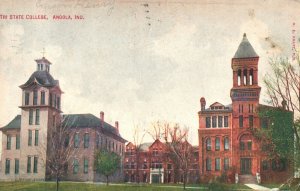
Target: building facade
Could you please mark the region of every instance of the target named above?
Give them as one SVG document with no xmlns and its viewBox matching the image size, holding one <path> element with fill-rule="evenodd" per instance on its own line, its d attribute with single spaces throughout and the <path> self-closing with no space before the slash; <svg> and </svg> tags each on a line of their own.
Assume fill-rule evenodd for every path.
<svg viewBox="0 0 300 191">
<path fill-rule="evenodd" d="M 176 183 L 175 176 L 179 177 L 179 182 L 183 182 L 183 174 L 180 169 L 176 171 L 175 165 L 168 155 L 166 145 L 158 139 L 151 143 L 144 143 L 140 145 L 140 150 L 137 154 L 136 147 L 133 143 L 129 142 L 126 146 L 124 161 L 124 176 L 125 182 L 133 182 L 156 183 Z M 187 182 L 194 183 L 199 182 L 198 151 L 198 147 L 192 147 L 193 153 L 189 163 L 190 168 L 188 173 Z"/>
<path fill-rule="evenodd" d="M 61 98 L 63 93 L 59 85 L 59 81 L 54 79 L 50 73 L 50 67 L 51 63 L 44 57 L 41 59 L 36 59 L 37 69 L 30 77 L 26 83 L 20 86 L 22 90 L 21 115 L 17 115 L 10 123 L 0 129 L 2 132 L 2 159 L 1 174 L 0 179 L 7 180 L 45 180 L 51 178 L 50 173 L 47 166 L 50 152 L 51 142 L 49 142 L 50 131 L 55 127 L 60 125 L 67 126 L 69 131 L 66 139 L 73 152 L 71 154 L 70 159 L 65 169 L 66 172 L 65 179 L 69 180 L 92 181 L 98 181 L 103 178 L 94 172 L 94 154 L 100 149 L 105 149 L 118 153 L 122 158 L 125 148 L 125 141 L 119 133 L 119 124 L 117 121 L 114 127 L 104 121 L 104 112 L 101 112 L 99 118 L 91 114 L 82 114 L 62 115 L 61 104 Z M 114 180 L 120 180 L 122 176 L 122 170 L 115 175 Z"/>
<path fill-rule="evenodd" d="M 263 106 L 259 102 L 261 88 L 258 83 L 258 65 L 259 57 L 256 53 L 244 33 L 243 38 L 231 62 L 231 66 L 233 74 L 233 85 L 230 91 L 230 95 L 232 103 L 228 105 L 224 105 L 220 103 L 216 102 L 207 107 L 205 98 L 200 98 L 200 105 L 201 109 L 198 113 L 199 119 L 199 160 L 201 179 L 206 182 L 216 177 L 225 176 L 228 182 L 253 182 L 268 181 L 272 174 L 277 174 L 278 177 L 284 179 L 290 174 L 289 167 L 286 163 L 280 173 L 277 171 L 268 171 L 261 167 L 271 166 L 272 162 L 267 159 L 267 153 L 263 151 L 260 142 L 253 136 L 253 129 L 261 128 L 263 122 L 258 113 L 259 108 Z M 284 164 L 278 164 L 279 166 Z M 283 176 L 278 176 L 280 174 Z"/>
</svg>

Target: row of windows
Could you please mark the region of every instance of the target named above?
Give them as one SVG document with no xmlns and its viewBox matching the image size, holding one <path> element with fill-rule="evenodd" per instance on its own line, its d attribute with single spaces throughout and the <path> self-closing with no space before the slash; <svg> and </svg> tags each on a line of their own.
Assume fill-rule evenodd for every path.
<svg viewBox="0 0 300 191">
<path fill-rule="evenodd" d="M 7 139 L 6 148 L 7 150 L 11 150 L 12 140 L 12 136 L 11 135 L 7 135 Z M 18 135 L 20 134 L 16 135 L 16 148 L 17 150 L 20 149 L 20 135 Z"/>
<path fill-rule="evenodd" d="M 37 70 L 39 71 L 43 71 L 44 69 L 44 64 L 37 64 Z M 49 66 L 50 65 L 45 65 L 45 68 L 48 73 L 50 68 Z"/>
<path fill-rule="evenodd" d="M 39 125 L 40 123 L 40 109 L 34 109 L 36 110 L 30 109 L 29 112 L 29 125 L 33 125 L 33 120 L 34 112 L 35 110 L 35 125 Z"/>
<path fill-rule="evenodd" d="M 215 158 L 215 166 L 214 164 L 215 169 L 214 170 L 216 171 L 220 171 L 221 169 L 221 159 L 219 158 Z M 212 169 L 212 159 L 208 158 L 206 160 L 206 171 L 210 171 L 214 169 Z M 223 166 L 224 170 L 228 170 L 229 168 L 229 158 L 224 158 L 223 161 Z"/>
<path fill-rule="evenodd" d="M 264 170 L 265 171 L 270 169 L 274 171 L 285 171 L 287 167 L 287 161 L 286 159 L 282 159 L 278 160 L 273 159 L 273 161 L 272 159 L 270 163 L 268 160 L 266 160 L 262 161 L 262 170 Z"/>
<path fill-rule="evenodd" d="M 253 77 L 253 69 L 250 69 L 249 74 L 249 75 L 248 77 L 247 70 L 248 69 L 244 69 L 243 71 L 243 75 L 242 75 L 242 71 L 240 68 L 238 71 L 238 86 L 240 86 L 242 82 L 243 85 L 253 85 L 254 80 Z M 242 77 L 243 76 L 243 79 Z"/>
<path fill-rule="evenodd" d="M 79 170 L 79 163 L 77 159 L 74 159 L 73 162 L 73 174 L 78 174 Z M 88 172 L 88 166 L 89 162 L 88 164 L 88 159 L 84 159 L 83 164 L 83 171 L 86 175 Z M 67 166 L 66 169 L 67 171 Z"/>
<path fill-rule="evenodd" d="M 60 97 L 55 94 L 50 93 L 49 96 L 49 105 L 54 107 L 58 109 L 60 109 L 61 101 L 60 102 Z M 33 92 L 33 100 L 32 105 L 38 105 L 38 91 L 36 90 L 34 91 Z M 41 91 L 40 94 L 40 105 L 45 105 L 45 91 Z M 29 105 L 30 99 L 30 92 L 25 92 L 25 105 Z"/>
<path fill-rule="evenodd" d="M 36 156 L 28 156 L 27 159 L 27 173 L 38 173 L 38 157 Z M 10 159 L 6 159 L 5 164 L 5 174 L 10 174 L 11 170 L 11 161 Z M 15 172 L 13 173 L 18 174 L 19 174 L 19 168 L 20 164 L 19 159 L 16 159 L 14 160 L 15 164 L 15 169 L 14 167 Z M 33 161 L 33 169 L 32 166 L 32 159 Z"/>
<path fill-rule="evenodd" d="M 244 119 L 243 115 L 240 115 L 239 118 L 239 127 L 242 128 L 244 127 Z M 248 122 L 249 120 L 249 127 L 252 128 L 253 126 L 253 122 L 254 120 L 253 115 L 249 115 Z"/>
<path fill-rule="evenodd" d="M 241 151 L 248 150 L 252 150 L 252 141 L 248 141 L 244 142 L 245 141 L 240 141 L 240 149 Z"/>
<path fill-rule="evenodd" d="M 248 113 L 254 113 L 254 108 L 253 104 L 248 104 Z M 239 113 L 243 113 L 244 111 L 244 105 L 243 104 L 239 104 Z"/>
<path fill-rule="evenodd" d="M 217 123 L 218 121 L 218 126 L 219 128 L 224 127 L 228 127 L 228 116 L 211 116 L 213 117 L 208 116 L 207 118 L 206 116 L 206 128 L 210 128 L 210 127 L 215 128 L 217 127 Z"/>
<path fill-rule="evenodd" d="M 106 137 L 105 142 L 105 146 L 107 150 L 112 151 L 110 150 L 121 153 L 123 152 L 123 149 L 121 145 L 119 145 L 113 141 L 108 141 Z M 83 136 L 83 147 L 85 148 L 89 148 L 90 142 L 90 137 L 89 133 L 85 133 Z M 97 135 L 96 140 L 96 149 L 103 148 L 104 140 L 105 139 L 102 139 L 100 135 Z M 75 133 L 74 136 L 74 146 L 75 148 L 79 148 L 80 146 L 80 135 L 79 133 Z M 70 143 L 70 137 L 71 136 L 67 135 L 64 143 L 65 147 L 68 147 Z"/>
<path fill-rule="evenodd" d="M 34 146 L 38 146 L 39 142 L 39 130 L 28 130 L 28 146 L 32 146 L 33 138 L 33 131 L 34 133 Z"/>
<path fill-rule="evenodd" d="M 206 141 L 206 149 L 207 151 L 211 151 L 212 149 L 212 145 L 211 138 L 207 138 Z M 215 139 L 215 151 L 220 151 L 221 146 L 220 145 L 220 139 L 221 138 L 217 137 Z M 227 137 L 225 137 L 223 141 L 224 141 L 224 148 L 225 152 L 227 150 L 229 150 L 229 138 Z"/>
</svg>

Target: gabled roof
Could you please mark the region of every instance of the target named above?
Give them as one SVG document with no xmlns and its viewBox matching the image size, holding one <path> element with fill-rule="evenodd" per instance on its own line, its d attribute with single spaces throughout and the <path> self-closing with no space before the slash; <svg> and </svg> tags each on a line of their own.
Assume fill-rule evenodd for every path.
<svg viewBox="0 0 300 191">
<path fill-rule="evenodd" d="M 211 103 L 210 107 L 216 106 L 220 106 L 224 107 L 224 105 L 218 102 L 216 102 L 212 104 Z"/>
<path fill-rule="evenodd" d="M 14 119 L 5 126 L 0 129 L 1 131 L 13 129 L 20 129 L 21 125 L 21 115 L 17 115 Z"/>
<path fill-rule="evenodd" d="M 258 57 L 258 56 L 252 46 L 248 40 L 246 36 L 246 33 L 244 33 L 242 41 L 239 46 L 233 58 L 249 58 Z"/>
<path fill-rule="evenodd" d="M 122 138 L 116 128 L 109 124 L 104 121 L 103 122 L 97 117 L 91 114 L 70 114 L 66 115 L 63 115 L 63 124 L 61 125 L 73 128 L 95 128 L 100 127 L 103 132 L 103 133 L 107 135 L 118 139 L 122 141 L 126 142 L 126 140 Z"/>
<path fill-rule="evenodd" d="M 32 83 L 37 82 L 39 85 L 47 87 L 52 87 L 58 85 L 58 80 L 54 80 L 54 79 L 49 72 L 45 71 L 35 71 L 30 77 L 25 84 L 24 84 L 19 87 L 24 88 L 30 86 Z"/>
</svg>

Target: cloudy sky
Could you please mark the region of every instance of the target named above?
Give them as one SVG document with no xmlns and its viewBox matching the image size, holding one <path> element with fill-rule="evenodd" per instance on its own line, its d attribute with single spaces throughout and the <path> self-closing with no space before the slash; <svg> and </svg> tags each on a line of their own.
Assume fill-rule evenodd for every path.
<svg viewBox="0 0 300 191">
<path fill-rule="evenodd" d="M 292 30 L 296 29 L 295 36 L 298 42 L 300 35 L 300 1 L 295 0 L 261 1 L 224 0 L 202 1 L 167 0 L 133 1 L 95 0 L 85 1 L 81 0 L 51 1 L 42 0 L 30 1 L 0 1 L 0 15 L 47 15 L 48 20 L 22 20 L 0 19 L 0 84 L 1 88 L 0 111 L 0 127 L 4 126 L 18 114 L 20 114 L 21 90 L 18 86 L 24 83 L 36 69 L 34 59 L 41 58 L 43 48 L 45 48 L 45 57 L 51 61 L 51 75 L 60 81 L 60 86 L 64 92 L 62 106 L 64 113 L 91 113 L 99 117 L 99 111 L 104 111 L 106 121 L 114 124 L 115 119 L 119 121 L 121 134 L 128 140 L 132 140 L 132 128 L 137 125 L 141 128 L 148 128 L 153 121 L 162 120 L 179 123 L 190 128 L 190 140 L 196 145 L 197 137 L 199 102 L 200 97 L 205 97 L 208 105 L 216 101 L 226 104 L 231 103 L 229 92 L 232 84 L 231 60 L 242 38 L 243 33 L 247 33 L 247 37 L 259 56 L 259 82 L 268 71 L 268 59 L 277 56 L 292 57 Z M 54 20 L 52 15 L 82 15 L 84 20 Z M 262 91 L 261 102 L 266 100 Z"/>
</svg>

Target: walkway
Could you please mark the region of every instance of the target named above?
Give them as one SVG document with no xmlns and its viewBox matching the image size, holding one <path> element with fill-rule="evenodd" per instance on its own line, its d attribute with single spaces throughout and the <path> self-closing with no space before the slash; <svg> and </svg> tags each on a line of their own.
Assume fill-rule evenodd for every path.
<svg viewBox="0 0 300 191">
<path fill-rule="evenodd" d="M 252 188 L 253 190 L 260 191 L 275 191 L 280 190 L 278 188 L 274 188 L 272 189 L 265 187 L 255 184 L 245 184 L 246 186 Z"/>
</svg>

